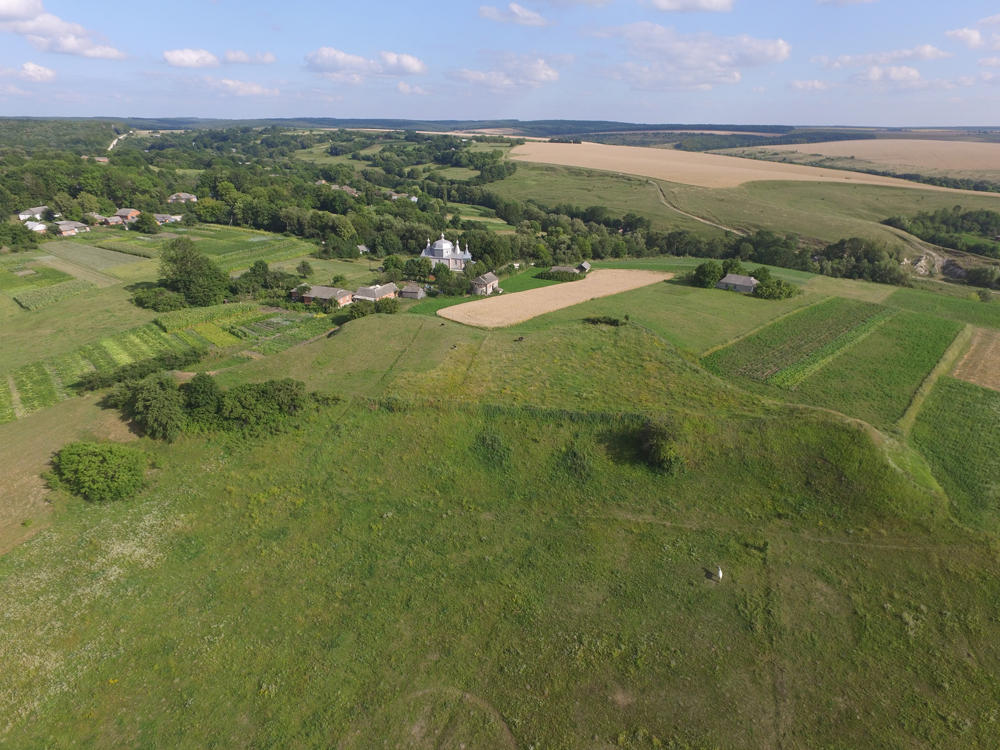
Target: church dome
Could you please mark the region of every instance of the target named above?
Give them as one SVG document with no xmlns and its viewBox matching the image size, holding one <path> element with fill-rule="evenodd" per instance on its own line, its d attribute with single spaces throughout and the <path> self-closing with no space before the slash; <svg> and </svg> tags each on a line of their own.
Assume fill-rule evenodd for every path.
<svg viewBox="0 0 1000 750">
<path fill-rule="evenodd" d="M 447 254 L 450 254 L 454 249 L 454 244 L 445 238 L 443 234 L 442 234 L 440 239 L 432 244 L 432 249 L 442 251 Z"/>
</svg>

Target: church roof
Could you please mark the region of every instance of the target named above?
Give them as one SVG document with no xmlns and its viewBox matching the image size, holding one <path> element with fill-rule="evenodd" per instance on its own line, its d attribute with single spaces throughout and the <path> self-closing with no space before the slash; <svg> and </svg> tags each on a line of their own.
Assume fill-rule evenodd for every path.
<svg viewBox="0 0 1000 750">
<path fill-rule="evenodd" d="M 433 245 L 428 241 L 428 245 L 421 254 L 422 257 L 442 259 L 447 259 L 451 258 L 469 261 L 472 257 L 467 248 L 465 252 L 448 240 L 442 234 L 440 239 L 434 242 Z"/>
</svg>

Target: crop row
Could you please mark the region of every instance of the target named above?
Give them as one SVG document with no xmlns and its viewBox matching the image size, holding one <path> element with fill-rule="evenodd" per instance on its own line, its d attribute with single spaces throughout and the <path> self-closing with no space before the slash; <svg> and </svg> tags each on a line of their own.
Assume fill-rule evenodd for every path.
<svg viewBox="0 0 1000 750">
<path fill-rule="evenodd" d="M 840 336 L 793 365 L 782 370 L 768 378 L 768 382 L 779 387 L 790 389 L 795 387 L 851 347 L 864 339 L 892 317 L 898 311 L 891 309 L 885 309 Z"/>
<path fill-rule="evenodd" d="M 94 246 L 102 249 L 109 250 L 139 257 L 150 258 L 155 258 L 159 256 L 158 251 L 155 246 L 149 246 L 123 241 L 103 241 L 94 243 Z"/>
<path fill-rule="evenodd" d="M 73 280 L 49 286 L 26 291 L 13 295 L 13 299 L 20 305 L 28 310 L 34 310 L 59 301 L 94 288 L 93 284 L 87 281 L 79 280 Z"/>
<path fill-rule="evenodd" d="M 14 409 L 10 390 L 6 376 L 0 376 L 0 425 L 9 422 L 16 420 L 16 415 Z"/>
<path fill-rule="evenodd" d="M 263 249 L 256 249 L 247 253 L 223 256 L 217 263 L 222 270 L 228 272 L 249 268 L 254 262 L 261 261 L 272 263 L 297 258 L 308 254 L 313 251 L 312 246 L 303 243 L 295 242 L 295 243 L 280 247 L 271 246 Z"/>
<path fill-rule="evenodd" d="M 193 327 L 193 331 L 203 338 L 219 348 L 223 348 L 240 343 L 239 339 L 233 336 L 215 324 L 210 322 L 199 324 Z"/>
<path fill-rule="evenodd" d="M 29 414 L 59 402 L 60 399 L 50 376 L 43 364 L 39 362 L 20 368 L 13 373 L 14 384 L 17 389 L 24 412 Z"/>
<path fill-rule="evenodd" d="M 200 323 L 233 320 L 239 316 L 250 313 L 258 315 L 259 307 L 256 303 L 236 303 L 199 308 L 190 308 L 162 315 L 153 321 L 168 334 L 187 329 Z"/>
<path fill-rule="evenodd" d="M 877 305 L 839 298 L 834 298 L 782 319 L 759 332 L 711 355 L 704 360 L 705 367 L 721 375 L 733 375 L 763 382 L 811 356 L 884 309 Z"/>
</svg>

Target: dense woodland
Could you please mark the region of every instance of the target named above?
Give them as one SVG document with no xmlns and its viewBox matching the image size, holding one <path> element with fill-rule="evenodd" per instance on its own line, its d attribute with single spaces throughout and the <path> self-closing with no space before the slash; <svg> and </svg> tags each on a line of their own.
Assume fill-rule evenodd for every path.
<svg viewBox="0 0 1000 750">
<path fill-rule="evenodd" d="M 942 209 L 933 213 L 921 212 L 911 219 L 899 216 L 888 218 L 882 223 L 908 232 L 926 241 L 943 247 L 993 258 L 1000 259 L 1000 213 L 986 210 L 968 211 L 963 212 L 961 206 L 956 206 L 952 209 Z"/>
</svg>

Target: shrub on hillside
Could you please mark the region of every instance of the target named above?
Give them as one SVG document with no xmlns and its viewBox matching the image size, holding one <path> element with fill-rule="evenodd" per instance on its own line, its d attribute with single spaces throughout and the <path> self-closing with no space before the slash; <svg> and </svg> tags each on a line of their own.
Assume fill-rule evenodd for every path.
<svg viewBox="0 0 1000 750">
<path fill-rule="evenodd" d="M 141 213 L 131 225 L 131 229 L 138 232 L 151 235 L 159 233 L 161 229 L 153 214 L 149 213 Z"/>
<path fill-rule="evenodd" d="M 133 303 L 142 308 L 151 309 L 157 312 L 172 312 L 188 307 L 184 295 L 159 287 L 137 291 L 133 298 Z"/>
<path fill-rule="evenodd" d="M 399 310 L 399 300 L 393 297 L 389 297 L 375 302 L 375 312 L 379 314 L 396 314 Z"/>
<path fill-rule="evenodd" d="M 589 317 L 584 318 L 584 323 L 592 325 L 605 325 L 613 327 L 622 327 L 629 324 L 629 316 L 625 315 L 625 320 L 609 316 Z"/>
<path fill-rule="evenodd" d="M 664 416 L 648 420 L 642 432 L 642 451 L 646 461 L 651 467 L 666 474 L 675 475 L 680 472 L 684 464 L 679 447 L 679 442 L 681 435 L 681 428 L 677 421 L 671 417 Z"/>
<path fill-rule="evenodd" d="M 291 416 L 302 410 L 308 402 L 303 382 L 287 379 L 238 385 L 223 393 L 219 402 L 218 413 L 221 419 L 233 428 L 255 428 L 272 424 L 284 416 Z"/>
<path fill-rule="evenodd" d="M 53 460 L 54 474 L 57 484 L 66 486 L 71 492 L 91 501 L 109 501 L 122 500 L 132 496 L 141 489 L 146 461 L 143 453 L 137 449 L 121 445 L 77 442 L 69 444 L 60 450 Z"/>
<path fill-rule="evenodd" d="M 795 285 L 780 279 L 772 279 L 758 285 L 755 291 L 755 295 L 763 299 L 774 300 L 782 300 L 790 298 L 800 294 L 800 290 Z"/>
<path fill-rule="evenodd" d="M 474 450 L 483 463 L 494 468 L 505 468 L 509 462 L 512 454 L 512 450 L 500 431 L 492 426 L 488 426 L 479 434 L 474 445 Z"/>
<path fill-rule="evenodd" d="M 1000 268 L 993 266 L 978 266 L 967 271 L 966 278 L 966 282 L 971 285 L 987 288 L 994 286 L 1000 278 Z"/>
<path fill-rule="evenodd" d="M 695 286 L 706 288 L 713 288 L 722 279 L 725 274 L 721 265 L 714 261 L 707 261 L 696 268 L 692 275 L 691 280 Z"/>
<path fill-rule="evenodd" d="M 535 278 L 542 280 L 561 282 L 569 282 L 582 280 L 586 277 L 587 273 L 577 273 L 562 271 L 548 271 L 537 274 Z"/>
<path fill-rule="evenodd" d="M 588 481 L 593 475 L 592 457 L 585 447 L 574 441 L 565 448 L 558 460 L 562 470 L 575 480 L 582 482 Z"/>
<path fill-rule="evenodd" d="M 772 280 L 772 274 L 770 269 L 765 266 L 761 266 L 753 270 L 750 275 L 762 283 Z"/>
<path fill-rule="evenodd" d="M 174 378 L 166 373 L 159 373 L 150 376 L 137 384 L 131 393 L 127 405 L 127 409 L 135 421 L 148 436 L 171 442 L 181 435 L 185 428 L 187 419 L 184 407 L 184 399 Z"/>
</svg>

